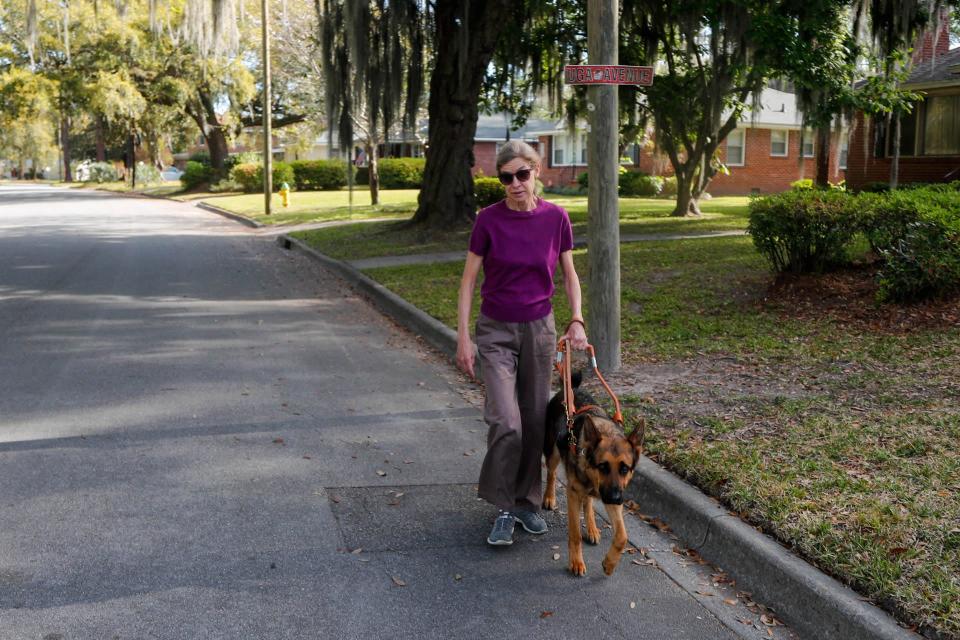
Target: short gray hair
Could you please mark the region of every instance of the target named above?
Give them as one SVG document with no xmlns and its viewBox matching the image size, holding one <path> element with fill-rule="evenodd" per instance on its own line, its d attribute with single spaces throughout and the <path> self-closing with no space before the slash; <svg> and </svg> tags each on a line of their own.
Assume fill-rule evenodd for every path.
<svg viewBox="0 0 960 640">
<path fill-rule="evenodd" d="M 496 168 L 498 172 L 502 166 L 516 158 L 522 158 L 530 162 L 533 168 L 539 167 L 541 162 L 541 157 L 534 148 L 525 142 L 518 140 L 513 140 L 505 142 L 498 152 L 496 158 Z"/>
</svg>

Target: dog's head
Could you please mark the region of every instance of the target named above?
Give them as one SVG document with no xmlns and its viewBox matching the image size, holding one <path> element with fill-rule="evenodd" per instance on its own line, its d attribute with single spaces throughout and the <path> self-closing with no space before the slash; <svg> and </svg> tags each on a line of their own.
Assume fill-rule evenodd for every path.
<svg viewBox="0 0 960 640">
<path fill-rule="evenodd" d="M 617 425 L 608 418 L 595 415 L 585 415 L 582 436 L 584 455 L 586 459 L 586 473 L 604 504 L 619 505 L 623 503 L 625 490 L 632 478 L 641 453 L 643 425 L 638 425 L 628 437 L 624 436 Z"/>
</svg>

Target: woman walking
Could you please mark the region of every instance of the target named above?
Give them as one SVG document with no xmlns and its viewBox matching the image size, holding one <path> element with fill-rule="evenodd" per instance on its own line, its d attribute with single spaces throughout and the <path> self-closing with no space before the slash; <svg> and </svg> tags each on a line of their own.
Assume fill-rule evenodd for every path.
<svg viewBox="0 0 960 640">
<path fill-rule="evenodd" d="M 479 496 L 500 510 L 487 540 L 490 545 L 511 545 L 515 522 L 534 535 L 547 532 L 547 524 L 539 514 L 542 498 L 541 462 L 546 408 L 549 400 L 552 368 L 557 342 L 551 300 L 554 290 L 553 277 L 559 263 L 573 318 L 563 335 L 574 349 L 585 349 L 587 342 L 581 307 L 581 291 L 572 256 L 573 238 L 571 223 L 565 210 L 536 196 L 535 188 L 541 161 L 536 151 L 523 141 L 509 141 L 498 152 L 496 163 L 499 179 L 506 189 L 506 199 L 480 211 L 474 226 L 459 293 L 457 362 L 462 371 L 474 377 L 474 347 L 469 330 L 473 294 L 481 266 L 484 272 L 480 313 L 475 327 L 477 347 L 486 394 L 484 415 L 488 428 L 488 446 L 479 481 Z"/>
</svg>

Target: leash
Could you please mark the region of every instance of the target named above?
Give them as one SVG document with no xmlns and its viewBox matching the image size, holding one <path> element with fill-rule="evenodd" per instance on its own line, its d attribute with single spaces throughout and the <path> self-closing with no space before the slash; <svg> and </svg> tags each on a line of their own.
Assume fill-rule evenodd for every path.
<svg viewBox="0 0 960 640">
<path fill-rule="evenodd" d="M 563 404 L 567 420 L 568 438 L 569 446 L 572 453 L 576 454 L 577 448 L 577 441 L 572 430 L 573 422 L 577 416 L 592 409 L 600 409 L 595 405 L 584 405 L 579 408 L 575 407 L 575 394 L 572 384 L 572 351 L 568 346 L 566 338 L 561 338 L 558 343 L 555 367 L 559 374 L 563 388 Z M 602 375 L 597 364 L 594 347 L 588 343 L 586 349 L 590 357 L 591 365 L 598 378 L 613 401 L 615 409 L 612 419 L 623 428 L 624 423 L 619 400 Z"/>
</svg>

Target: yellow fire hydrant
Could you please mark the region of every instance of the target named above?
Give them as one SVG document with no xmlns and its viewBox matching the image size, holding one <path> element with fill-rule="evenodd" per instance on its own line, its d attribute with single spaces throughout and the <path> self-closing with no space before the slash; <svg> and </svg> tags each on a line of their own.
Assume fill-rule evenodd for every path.
<svg viewBox="0 0 960 640">
<path fill-rule="evenodd" d="M 282 204 L 285 208 L 289 206 L 289 197 L 290 189 L 288 183 L 284 182 L 281 186 L 279 193 L 282 200 Z"/>
</svg>

